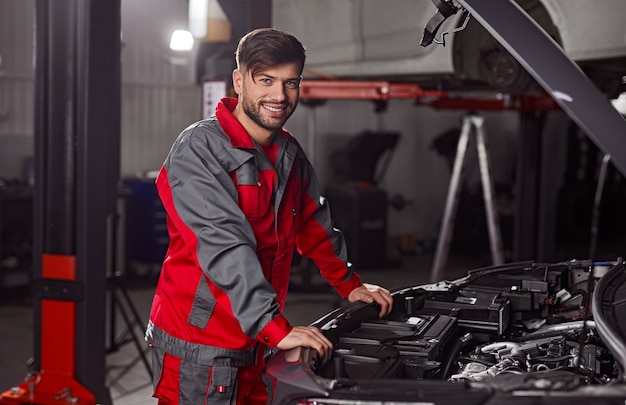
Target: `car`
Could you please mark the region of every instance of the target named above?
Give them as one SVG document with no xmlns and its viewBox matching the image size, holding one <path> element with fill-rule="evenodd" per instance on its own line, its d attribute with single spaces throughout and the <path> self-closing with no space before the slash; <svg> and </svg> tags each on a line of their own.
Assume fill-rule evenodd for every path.
<svg viewBox="0 0 626 405">
<path fill-rule="evenodd" d="M 555 263 L 539 263 L 531 260 L 469 270 L 466 277 L 398 288 L 392 291 L 394 305 L 391 314 L 379 320 L 376 304 L 355 303 L 337 309 L 313 323 L 330 339 L 334 346 L 329 358 L 319 358 L 314 351 L 304 348 L 275 352 L 268 361 L 264 375 L 272 404 L 509 404 L 581 404 L 585 403 L 624 404 L 626 399 L 626 263 L 622 257 L 596 260 L 594 247 L 597 239 L 592 237 L 592 247 L 581 257 Z M 626 152 L 622 139 L 626 134 L 626 121 L 608 100 L 607 94 L 587 77 L 578 64 L 512 0 L 433 0 L 440 6 L 460 7 L 484 27 L 533 79 L 597 145 L 604 154 L 593 214 L 597 220 L 604 171 L 609 162 L 626 176 Z"/>
<path fill-rule="evenodd" d="M 274 0 L 273 19 L 276 25 L 294 34 L 307 45 L 307 69 L 305 78 L 328 77 L 364 80 L 394 78 L 394 80 L 418 82 L 422 87 L 449 91 L 473 89 L 494 89 L 505 92 L 522 93 L 536 93 L 537 85 L 510 53 L 474 18 L 467 19 L 467 13 L 457 12 L 443 23 L 434 39 L 446 46 L 420 46 L 423 29 L 437 8 L 433 4 L 446 3 L 440 0 L 389 0 L 383 1 L 337 0 Z M 625 88 L 621 78 L 626 72 L 626 26 L 623 22 L 626 11 L 626 2 L 619 0 L 516 0 L 517 4 L 559 44 L 570 58 L 576 62 L 595 83 L 614 98 Z M 445 34 L 461 27 L 467 21 L 466 28 L 451 35 Z"/>
<path fill-rule="evenodd" d="M 334 344 L 332 355 L 320 360 L 313 350 L 302 348 L 277 353 L 268 363 L 264 377 L 271 390 L 271 404 L 492 404 L 585 403 L 593 400 L 603 404 L 623 404 L 626 399 L 626 386 L 623 373 L 626 356 L 626 272 L 625 262 L 620 258 L 610 262 L 592 262 L 588 260 L 573 260 L 551 264 L 528 262 L 513 263 L 471 270 L 461 279 L 395 289 L 393 311 L 383 319 L 379 319 L 376 305 L 359 303 L 339 308 L 314 323 Z"/>
</svg>

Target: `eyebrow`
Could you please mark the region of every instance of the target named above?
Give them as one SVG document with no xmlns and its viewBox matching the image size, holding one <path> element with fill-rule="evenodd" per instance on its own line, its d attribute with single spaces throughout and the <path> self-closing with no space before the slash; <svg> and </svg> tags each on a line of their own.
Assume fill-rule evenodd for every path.
<svg viewBox="0 0 626 405">
<path fill-rule="evenodd" d="M 279 78 L 263 72 L 258 72 L 253 78 L 255 77 L 264 76 L 268 78 L 277 80 Z M 301 75 L 299 76 L 292 77 L 284 80 L 282 81 L 300 81 L 302 80 L 302 76 Z"/>
</svg>

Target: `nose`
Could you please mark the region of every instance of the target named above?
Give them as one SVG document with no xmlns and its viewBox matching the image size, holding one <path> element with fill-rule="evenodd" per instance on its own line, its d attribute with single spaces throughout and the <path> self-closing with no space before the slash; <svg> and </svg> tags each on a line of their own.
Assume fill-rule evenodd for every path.
<svg viewBox="0 0 626 405">
<path fill-rule="evenodd" d="M 277 81 L 271 86 L 270 90 L 270 94 L 269 95 L 271 100 L 277 102 L 283 102 L 286 98 L 286 89 L 284 85 L 281 81 Z"/>
</svg>

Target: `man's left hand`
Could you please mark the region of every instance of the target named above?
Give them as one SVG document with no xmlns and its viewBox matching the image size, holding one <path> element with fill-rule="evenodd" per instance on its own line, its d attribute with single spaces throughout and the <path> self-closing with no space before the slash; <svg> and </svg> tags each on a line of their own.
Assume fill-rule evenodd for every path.
<svg viewBox="0 0 626 405">
<path fill-rule="evenodd" d="M 371 303 L 375 302 L 382 306 L 378 316 L 382 317 L 390 313 L 393 303 L 393 298 L 388 290 L 377 285 L 369 284 L 363 284 L 363 285 L 351 291 L 348 297 L 349 302 L 361 301 L 367 303 Z"/>
</svg>

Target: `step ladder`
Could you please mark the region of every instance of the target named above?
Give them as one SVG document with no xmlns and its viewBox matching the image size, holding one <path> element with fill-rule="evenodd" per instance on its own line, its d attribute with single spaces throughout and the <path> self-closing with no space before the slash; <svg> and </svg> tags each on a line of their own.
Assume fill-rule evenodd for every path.
<svg viewBox="0 0 626 405">
<path fill-rule="evenodd" d="M 442 281 L 442 273 L 446 264 L 451 240 L 451 234 L 454 228 L 455 217 L 461 192 L 463 166 L 471 134 L 475 135 L 479 166 L 490 245 L 491 256 L 493 265 L 500 265 L 504 263 L 501 236 L 498 217 L 495 211 L 493 182 L 490 175 L 485 136 L 484 123 L 484 117 L 475 114 L 464 115 L 461 133 L 459 137 L 455 159 L 451 176 L 441 228 L 437 243 L 430 279 L 431 283 Z"/>
</svg>

